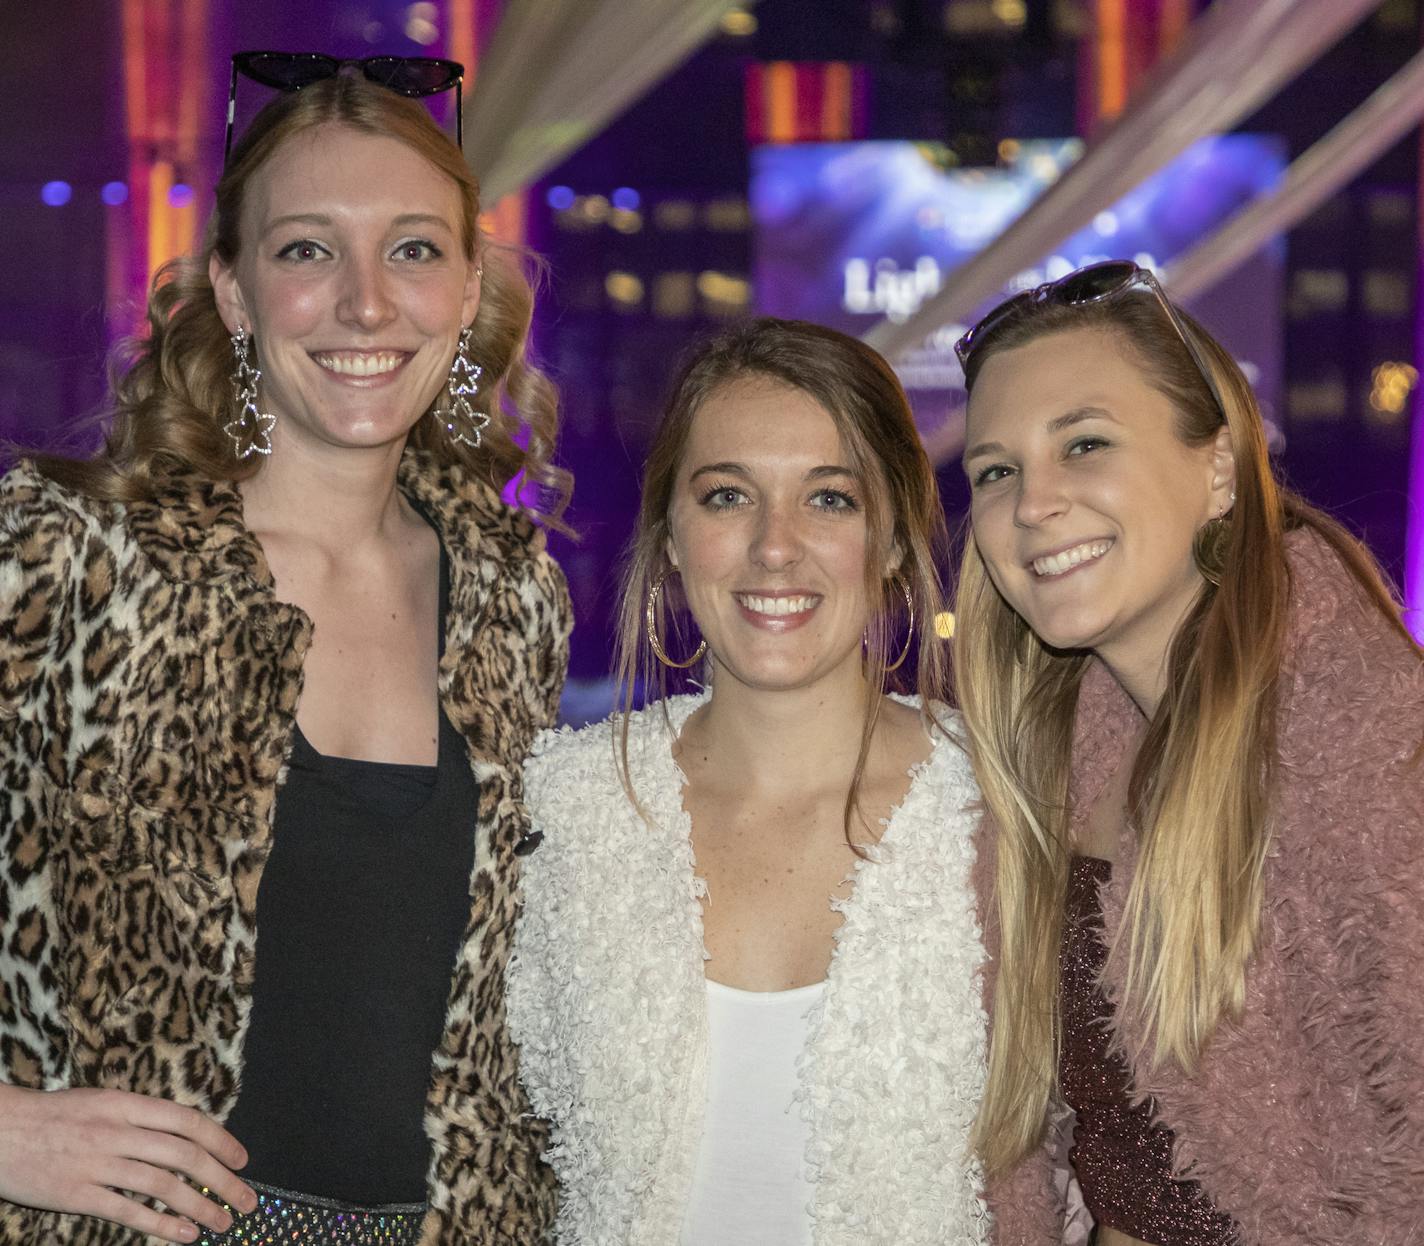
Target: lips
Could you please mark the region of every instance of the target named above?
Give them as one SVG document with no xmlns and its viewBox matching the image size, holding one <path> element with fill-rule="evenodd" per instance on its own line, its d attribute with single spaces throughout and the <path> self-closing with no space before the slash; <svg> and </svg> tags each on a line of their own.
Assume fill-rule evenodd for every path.
<svg viewBox="0 0 1424 1246">
<path fill-rule="evenodd" d="M 371 378 L 386 375 L 395 371 L 406 362 L 410 355 L 403 351 L 332 351 L 315 353 L 311 356 L 320 367 L 338 375 L 359 378 Z"/>
<path fill-rule="evenodd" d="M 1101 557 L 1114 545 L 1112 540 L 1100 539 L 1081 543 L 1053 553 L 1035 558 L 1031 561 L 1032 570 L 1040 577 L 1046 578 L 1060 575 Z"/>
<path fill-rule="evenodd" d="M 819 604 L 822 596 L 815 594 L 765 596 L 747 593 L 734 594 L 739 604 L 753 613 L 770 617 L 780 617 L 806 613 Z"/>
</svg>

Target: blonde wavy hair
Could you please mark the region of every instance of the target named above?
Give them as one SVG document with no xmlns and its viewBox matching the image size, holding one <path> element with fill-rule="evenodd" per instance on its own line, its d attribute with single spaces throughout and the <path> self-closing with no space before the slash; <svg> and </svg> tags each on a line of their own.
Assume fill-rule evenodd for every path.
<svg viewBox="0 0 1424 1246">
<path fill-rule="evenodd" d="M 844 807 L 847 841 L 856 847 L 853 831 L 860 785 L 879 713 L 882 689 L 916 693 L 926 708 L 948 699 L 949 677 L 946 646 L 935 638 L 934 621 L 944 608 L 942 567 L 946 565 L 948 536 L 934 472 L 920 440 L 904 391 L 890 366 L 875 350 L 844 334 L 812 323 L 766 317 L 747 321 L 694 347 L 676 380 L 645 464 L 640 509 L 628 550 L 620 600 L 615 669 L 620 688 L 615 743 L 620 773 L 636 806 L 627 760 L 629 717 L 641 701 L 664 703 L 673 688 L 668 669 L 652 653 L 643 615 L 653 584 L 667 576 L 655 620 L 664 647 L 676 657 L 695 650 L 680 581 L 666 555 L 673 492 L 695 415 L 715 393 L 736 382 L 758 377 L 797 389 L 814 399 L 835 421 L 851 470 L 863 490 L 868 531 L 865 577 L 868 601 L 878 604 L 865 637 L 865 667 L 870 694 L 861 728 L 860 750 Z M 909 631 L 909 603 L 913 603 L 917 641 L 899 671 L 887 671 L 899 654 Z M 898 567 L 888 577 L 884 570 L 898 554 Z"/>
<path fill-rule="evenodd" d="M 1203 579 L 1200 598 L 1171 643 L 1166 689 L 1137 756 L 1129 785 L 1129 815 L 1140 839 L 1140 855 L 1112 956 L 1126 958 L 1126 987 L 1120 1008 L 1139 1024 L 1152 1062 L 1171 1061 L 1190 1072 L 1217 1025 L 1242 1013 L 1246 970 L 1259 934 L 1264 866 L 1270 835 L 1278 692 L 1291 585 L 1284 540 L 1288 530 L 1309 527 L 1328 543 L 1382 614 L 1403 632 L 1397 604 L 1370 554 L 1340 525 L 1277 482 L 1272 471 L 1259 406 L 1236 361 L 1190 315 L 1179 312 L 1221 395 L 1235 463 L 1235 495 L 1218 587 Z M 998 828 L 994 906 L 1001 939 L 988 1081 L 974 1136 L 988 1171 L 1005 1172 L 1037 1145 L 1056 1080 L 1058 962 L 1070 855 L 1069 784 L 1074 713 L 1088 654 L 1047 649 L 995 589 L 971 535 L 963 550 L 956 602 L 955 684 L 984 801 Z M 979 342 L 965 368 L 969 393 L 989 357 L 1052 333 L 1089 329 L 1109 335 L 1175 409 L 1175 432 L 1186 445 L 1204 446 L 1217 436 L 1224 419 L 1200 371 L 1153 294 L 1133 292 L 1092 305 L 1034 305 Z"/>
<path fill-rule="evenodd" d="M 242 209 L 251 180 L 284 142 L 328 123 L 400 141 L 456 183 L 461 205 L 461 238 L 466 259 L 484 265 L 480 303 L 473 325 L 471 355 L 483 367 L 482 396 L 492 419 L 477 450 L 450 441 L 433 419 L 419 419 L 407 440 L 443 465 L 458 465 L 499 491 L 520 472 L 534 487 L 531 507 L 556 526 L 570 494 L 571 476 L 552 464 L 559 422 L 556 390 L 525 353 L 534 299 L 523 253 L 497 245 L 481 235 L 479 188 L 462 155 L 422 105 L 354 75 L 343 74 L 274 99 L 258 114 L 231 154 L 217 189 L 201 252 L 166 263 L 156 275 L 147 306 L 147 332 L 121 343 L 111 363 L 112 403 L 103 420 L 106 431 L 101 452 L 87 460 L 45 454 L 34 461 L 46 475 L 91 496 L 121 502 L 153 498 L 161 480 L 177 470 L 207 479 L 238 481 L 253 475 L 260 463 L 239 461 L 223 427 L 235 414 L 232 349 L 208 275 L 210 257 L 232 266 L 240 254 Z"/>
</svg>

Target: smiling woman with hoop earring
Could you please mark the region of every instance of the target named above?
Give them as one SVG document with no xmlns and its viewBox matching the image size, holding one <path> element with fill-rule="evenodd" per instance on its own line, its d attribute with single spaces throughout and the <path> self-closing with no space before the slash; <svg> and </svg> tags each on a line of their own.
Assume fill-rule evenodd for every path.
<svg viewBox="0 0 1424 1246">
<path fill-rule="evenodd" d="M 1424 682 L 1424 662 L 1372 557 L 1344 528 L 1276 480 L 1256 399 L 1233 357 L 1132 261 L 1107 261 L 1019 295 L 994 310 L 959 343 L 969 394 L 965 464 L 973 498 L 957 598 L 956 684 L 990 818 L 978 860 L 993 1005 L 990 1071 L 975 1139 L 989 1174 L 997 1243 L 1046 1246 L 1063 1242 L 1063 1165 L 1072 1165 L 1100 1246 L 1353 1246 L 1424 1239 Z"/>
<path fill-rule="evenodd" d="M 760 319 L 702 345 L 684 369 L 649 455 L 621 611 L 622 712 L 601 725 L 542 737 L 525 772 L 530 815 L 545 844 L 529 863 L 509 985 L 509 1011 L 532 1104 L 553 1123 L 551 1159 L 562 1184 L 556 1238 L 562 1243 L 917 1246 L 983 1242 L 988 1231 L 967 1138 L 984 1074 L 985 1030 L 977 980 L 982 954 L 969 880 L 976 789 L 945 698 L 946 644 L 917 623 L 941 613 L 944 520 L 934 478 L 901 388 L 885 360 L 854 339 L 807 323 Z M 702 690 L 671 696 L 669 672 L 697 667 Z"/>
</svg>

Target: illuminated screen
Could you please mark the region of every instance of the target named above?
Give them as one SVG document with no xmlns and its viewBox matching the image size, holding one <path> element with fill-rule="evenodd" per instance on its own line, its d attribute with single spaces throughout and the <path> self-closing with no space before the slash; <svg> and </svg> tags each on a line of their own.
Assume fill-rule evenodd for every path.
<svg viewBox="0 0 1424 1246">
<path fill-rule="evenodd" d="M 996 238 L 1082 152 L 1079 140 L 1035 140 L 1002 144 L 1005 161 L 995 168 L 951 168 L 944 147 L 908 142 L 763 146 L 753 153 L 752 207 L 755 220 L 755 299 L 761 313 L 814 320 L 859 336 L 884 315 L 902 322 L 940 288 L 949 273 Z M 1231 135 L 1203 139 L 1012 282 L 1010 290 L 1032 286 L 1099 259 L 1128 257 L 1156 269 L 1217 229 L 1242 206 L 1277 185 L 1285 167 L 1282 141 L 1266 136 Z M 1189 305 L 1245 366 L 1269 415 L 1280 393 L 1282 251 L 1274 242 Z M 964 325 L 945 325 L 896 363 L 926 432 L 962 403 L 962 374 L 951 350 Z"/>
</svg>

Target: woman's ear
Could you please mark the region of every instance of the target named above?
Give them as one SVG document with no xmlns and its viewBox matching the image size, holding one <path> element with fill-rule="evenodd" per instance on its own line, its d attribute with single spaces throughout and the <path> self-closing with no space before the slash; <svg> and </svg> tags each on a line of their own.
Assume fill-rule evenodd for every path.
<svg viewBox="0 0 1424 1246">
<path fill-rule="evenodd" d="M 1235 503 L 1236 491 L 1236 461 L 1229 426 L 1223 425 L 1218 431 L 1212 445 L 1211 454 L 1212 481 L 1212 514 L 1226 514 Z"/>
<path fill-rule="evenodd" d="M 462 297 L 461 324 L 462 329 L 472 325 L 476 317 L 481 299 L 484 268 L 482 262 L 476 262 L 470 266 Z"/>
<path fill-rule="evenodd" d="M 665 539 L 664 549 L 665 555 L 674 570 L 679 569 L 679 564 L 676 549 L 671 534 Z"/>
<path fill-rule="evenodd" d="M 246 313 L 245 303 L 233 267 L 225 264 L 215 254 L 210 257 L 208 269 L 209 279 L 213 288 L 218 312 L 229 334 L 234 334 L 239 327 L 245 327 L 250 333 L 252 325 L 250 317 Z"/>
<path fill-rule="evenodd" d="M 891 547 L 885 563 L 884 578 L 888 580 L 894 578 L 900 571 L 904 563 L 904 553 L 898 541 L 892 541 Z"/>
</svg>

